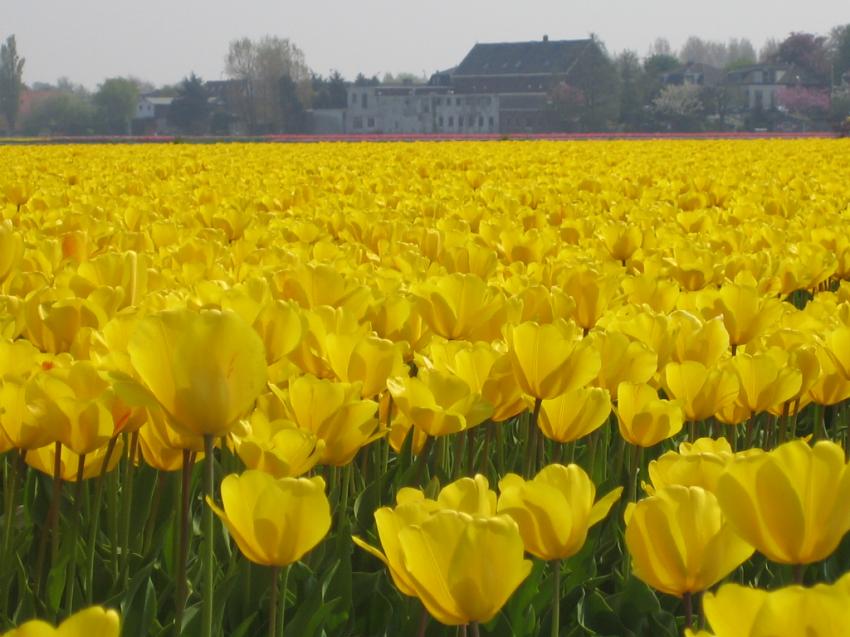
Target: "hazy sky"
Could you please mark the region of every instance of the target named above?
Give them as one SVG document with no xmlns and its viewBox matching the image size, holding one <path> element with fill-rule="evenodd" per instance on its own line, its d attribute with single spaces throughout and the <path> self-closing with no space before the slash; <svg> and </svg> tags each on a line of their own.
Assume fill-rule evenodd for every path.
<svg viewBox="0 0 850 637">
<path fill-rule="evenodd" d="M 547 34 L 553 39 L 573 39 L 596 33 L 613 53 L 630 47 L 642 55 L 657 36 L 667 37 L 676 48 L 690 35 L 726 41 L 729 37 L 750 37 L 757 50 L 768 37 L 782 38 L 792 31 L 828 32 L 835 25 L 850 22 L 850 0 L 809 0 L 791 3 L 762 0 L 714 0 L 703 3 L 686 0 L 427 0 L 413 3 L 406 0 L 318 0 L 295 2 L 288 0 L 37 0 L 0 0 L 0 38 L 15 33 L 19 51 L 26 59 L 24 82 L 54 81 L 62 75 L 92 88 L 106 77 L 130 74 L 157 84 L 174 83 L 193 70 L 205 79 L 222 78 L 223 60 L 229 41 L 242 36 L 257 37 L 268 34 L 289 38 L 305 52 L 307 63 L 314 71 L 324 74 L 335 68 L 351 79 L 360 71 L 370 75 L 406 71 L 418 74 L 457 65 L 475 42 L 532 40 Z"/>
</svg>

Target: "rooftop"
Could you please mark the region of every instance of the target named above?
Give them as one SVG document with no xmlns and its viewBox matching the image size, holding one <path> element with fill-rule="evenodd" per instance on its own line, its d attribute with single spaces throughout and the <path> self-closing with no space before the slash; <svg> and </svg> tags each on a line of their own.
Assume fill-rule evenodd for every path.
<svg viewBox="0 0 850 637">
<path fill-rule="evenodd" d="M 474 46 L 455 70 L 453 75 L 462 76 L 567 73 L 586 48 L 592 45 L 592 39 L 569 40 L 549 40 L 545 37 L 539 41 L 492 43 L 479 43 Z"/>
</svg>

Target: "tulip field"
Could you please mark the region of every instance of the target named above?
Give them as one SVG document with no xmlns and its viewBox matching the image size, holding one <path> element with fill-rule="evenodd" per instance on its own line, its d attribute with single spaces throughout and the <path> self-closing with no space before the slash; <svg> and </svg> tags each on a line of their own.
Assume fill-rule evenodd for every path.
<svg viewBox="0 0 850 637">
<path fill-rule="evenodd" d="M 75 145 L 0 147 L 0 635 L 82 637 L 422 636 L 835 637 L 850 634 L 850 173 L 850 140 L 483 141 L 410 143 Z"/>
</svg>

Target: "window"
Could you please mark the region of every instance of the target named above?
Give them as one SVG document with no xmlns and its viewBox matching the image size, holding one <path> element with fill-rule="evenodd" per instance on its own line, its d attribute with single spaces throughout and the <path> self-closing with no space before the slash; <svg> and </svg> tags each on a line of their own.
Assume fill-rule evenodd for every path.
<svg viewBox="0 0 850 637">
<path fill-rule="evenodd" d="M 352 105 L 356 105 L 357 101 L 357 95 L 356 93 L 352 93 L 351 96 L 351 103 Z"/>
<path fill-rule="evenodd" d="M 440 97 L 436 97 L 434 100 L 434 104 L 437 106 L 441 105 L 441 99 Z"/>
<path fill-rule="evenodd" d="M 449 128 L 453 128 L 454 126 L 454 118 L 453 116 L 449 116 L 448 119 L 448 126 Z"/>
<path fill-rule="evenodd" d="M 488 126 L 490 130 L 493 130 L 494 128 L 494 118 L 493 116 L 489 116 L 488 121 Z"/>
<path fill-rule="evenodd" d="M 438 119 L 438 126 L 442 128 L 443 126 L 443 116 L 439 116 Z"/>
<path fill-rule="evenodd" d="M 374 128 L 375 124 L 375 118 L 373 117 L 368 117 L 367 120 L 367 128 Z"/>
<path fill-rule="evenodd" d="M 463 118 L 462 116 L 458 116 L 458 127 L 460 130 L 463 126 Z"/>
<path fill-rule="evenodd" d="M 359 116 L 357 116 L 352 118 L 352 128 L 356 130 L 364 128 L 363 127 L 363 118 Z"/>
<path fill-rule="evenodd" d="M 368 97 L 367 93 L 363 93 L 361 96 L 361 105 L 363 109 L 366 109 L 368 104 Z"/>
<path fill-rule="evenodd" d="M 484 104 L 488 106 L 491 105 L 492 101 L 492 97 L 488 96 L 484 98 L 483 99 Z"/>
<path fill-rule="evenodd" d="M 484 118 L 483 116 L 479 116 L 478 119 L 478 126 L 479 128 L 483 128 L 484 124 Z"/>
<path fill-rule="evenodd" d="M 456 106 L 460 106 L 461 104 L 461 98 L 459 97 L 458 96 L 455 100 L 455 104 Z"/>
<path fill-rule="evenodd" d="M 762 108 L 764 104 L 764 100 L 763 91 L 760 89 L 756 89 L 754 97 L 755 97 L 755 108 Z"/>
</svg>

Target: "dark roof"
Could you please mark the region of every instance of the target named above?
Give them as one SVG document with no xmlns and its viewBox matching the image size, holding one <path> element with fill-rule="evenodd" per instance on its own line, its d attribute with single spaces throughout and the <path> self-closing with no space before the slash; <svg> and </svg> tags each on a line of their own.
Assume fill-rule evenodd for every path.
<svg viewBox="0 0 850 637">
<path fill-rule="evenodd" d="M 458 76 L 507 75 L 536 73 L 545 74 L 554 73 L 563 74 L 568 72 L 584 50 L 594 42 L 590 39 L 553 41 L 548 40 L 508 43 L 479 43 L 474 46 L 455 70 L 453 75 Z"/>
</svg>

